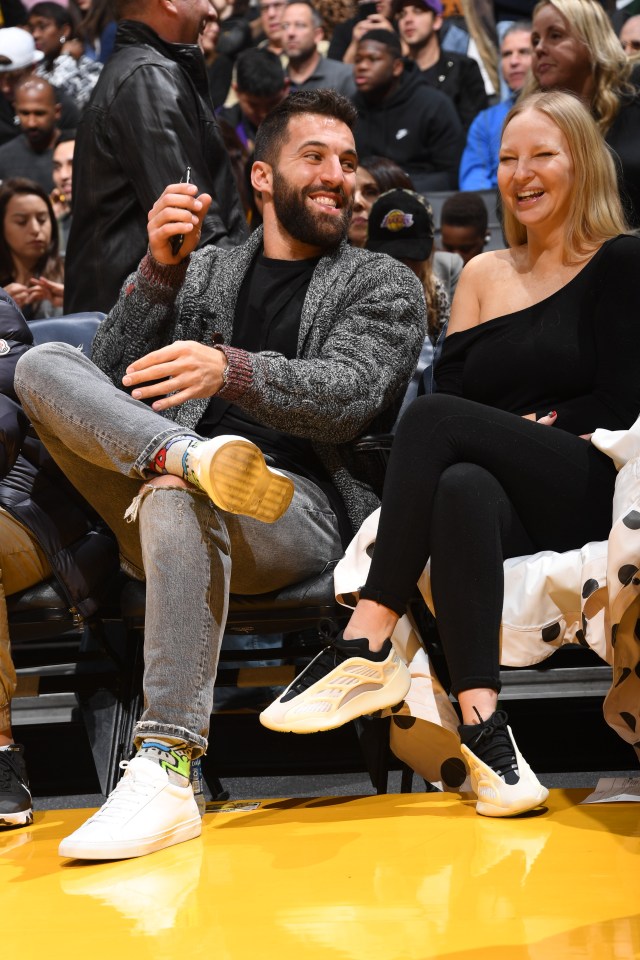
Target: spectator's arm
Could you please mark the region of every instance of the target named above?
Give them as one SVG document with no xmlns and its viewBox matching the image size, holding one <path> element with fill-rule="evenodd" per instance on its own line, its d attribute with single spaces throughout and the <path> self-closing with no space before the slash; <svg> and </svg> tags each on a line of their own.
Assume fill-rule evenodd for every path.
<svg viewBox="0 0 640 960">
<path fill-rule="evenodd" d="M 492 156 L 492 142 L 485 112 L 481 112 L 473 121 L 469 129 L 466 143 L 461 160 L 459 174 L 459 189 L 465 191 L 473 190 L 494 189 L 496 186 L 495 173 L 497 158 Z"/>
</svg>

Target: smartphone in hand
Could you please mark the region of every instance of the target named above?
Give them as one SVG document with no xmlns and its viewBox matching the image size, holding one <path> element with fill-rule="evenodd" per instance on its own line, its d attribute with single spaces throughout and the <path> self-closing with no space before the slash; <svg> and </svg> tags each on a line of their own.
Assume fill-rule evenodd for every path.
<svg viewBox="0 0 640 960">
<path fill-rule="evenodd" d="M 377 13 L 377 3 L 373 0 L 361 0 L 357 6 L 357 19 L 361 21 L 368 18 L 368 17 Z"/>
<path fill-rule="evenodd" d="M 176 256 L 182 247 L 185 238 L 183 234 L 179 234 L 171 237 L 169 241 L 173 255 Z M 182 183 L 191 183 L 191 167 L 187 166 L 186 170 L 179 182 Z"/>
</svg>

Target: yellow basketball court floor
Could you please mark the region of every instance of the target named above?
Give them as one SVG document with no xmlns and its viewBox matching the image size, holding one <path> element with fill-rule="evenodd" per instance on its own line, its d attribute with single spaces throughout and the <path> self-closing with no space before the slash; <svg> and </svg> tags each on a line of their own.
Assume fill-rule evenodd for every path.
<svg viewBox="0 0 640 960">
<path fill-rule="evenodd" d="M 32 827 L 0 833 L 1 951 L 2 960 L 81 960 L 399 960 L 637 960 L 640 956 L 640 803 L 579 805 L 587 790 L 553 790 L 542 814 L 507 820 L 484 819 L 475 814 L 473 804 L 449 793 L 243 801 L 209 805 L 201 837 L 137 860 L 97 863 L 59 860 L 56 850 L 60 840 L 87 818 L 87 810 L 37 812 Z"/>
</svg>

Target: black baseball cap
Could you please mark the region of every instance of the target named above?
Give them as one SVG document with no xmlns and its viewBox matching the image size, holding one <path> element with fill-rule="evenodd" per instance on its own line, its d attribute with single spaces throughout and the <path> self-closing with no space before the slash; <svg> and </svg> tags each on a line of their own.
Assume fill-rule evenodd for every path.
<svg viewBox="0 0 640 960">
<path fill-rule="evenodd" d="M 422 196 L 412 191 L 404 189 L 394 189 L 384 193 L 374 202 L 369 213 L 368 228 L 367 249 L 374 252 L 386 253 L 398 259 L 426 260 L 430 255 L 433 247 L 435 228 L 432 207 Z"/>
</svg>

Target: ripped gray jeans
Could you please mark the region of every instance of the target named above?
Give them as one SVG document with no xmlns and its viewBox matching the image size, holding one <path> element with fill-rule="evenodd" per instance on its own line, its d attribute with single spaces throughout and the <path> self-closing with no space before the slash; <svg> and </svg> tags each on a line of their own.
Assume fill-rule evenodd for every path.
<svg viewBox="0 0 640 960">
<path fill-rule="evenodd" d="M 133 577 L 146 580 L 144 711 L 133 732 L 136 744 L 146 735 L 183 739 L 194 747 L 194 756 L 206 750 L 218 655 L 226 619 L 229 593 L 259 594 L 291 584 L 321 571 L 327 562 L 343 556 L 337 521 L 325 493 L 309 480 L 291 475 L 296 488 L 291 506 L 278 522 L 269 524 L 219 511 L 205 494 L 195 489 L 141 486 L 141 481 L 149 477 L 148 462 L 170 436 L 196 433 L 177 426 L 119 389 L 78 350 L 65 344 L 44 344 L 24 353 L 16 368 L 15 387 L 24 407 L 45 446 L 71 482 L 104 519 L 118 539 L 123 566 Z M 135 522 L 126 522 L 124 513 L 141 493 Z"/>
</svg>

